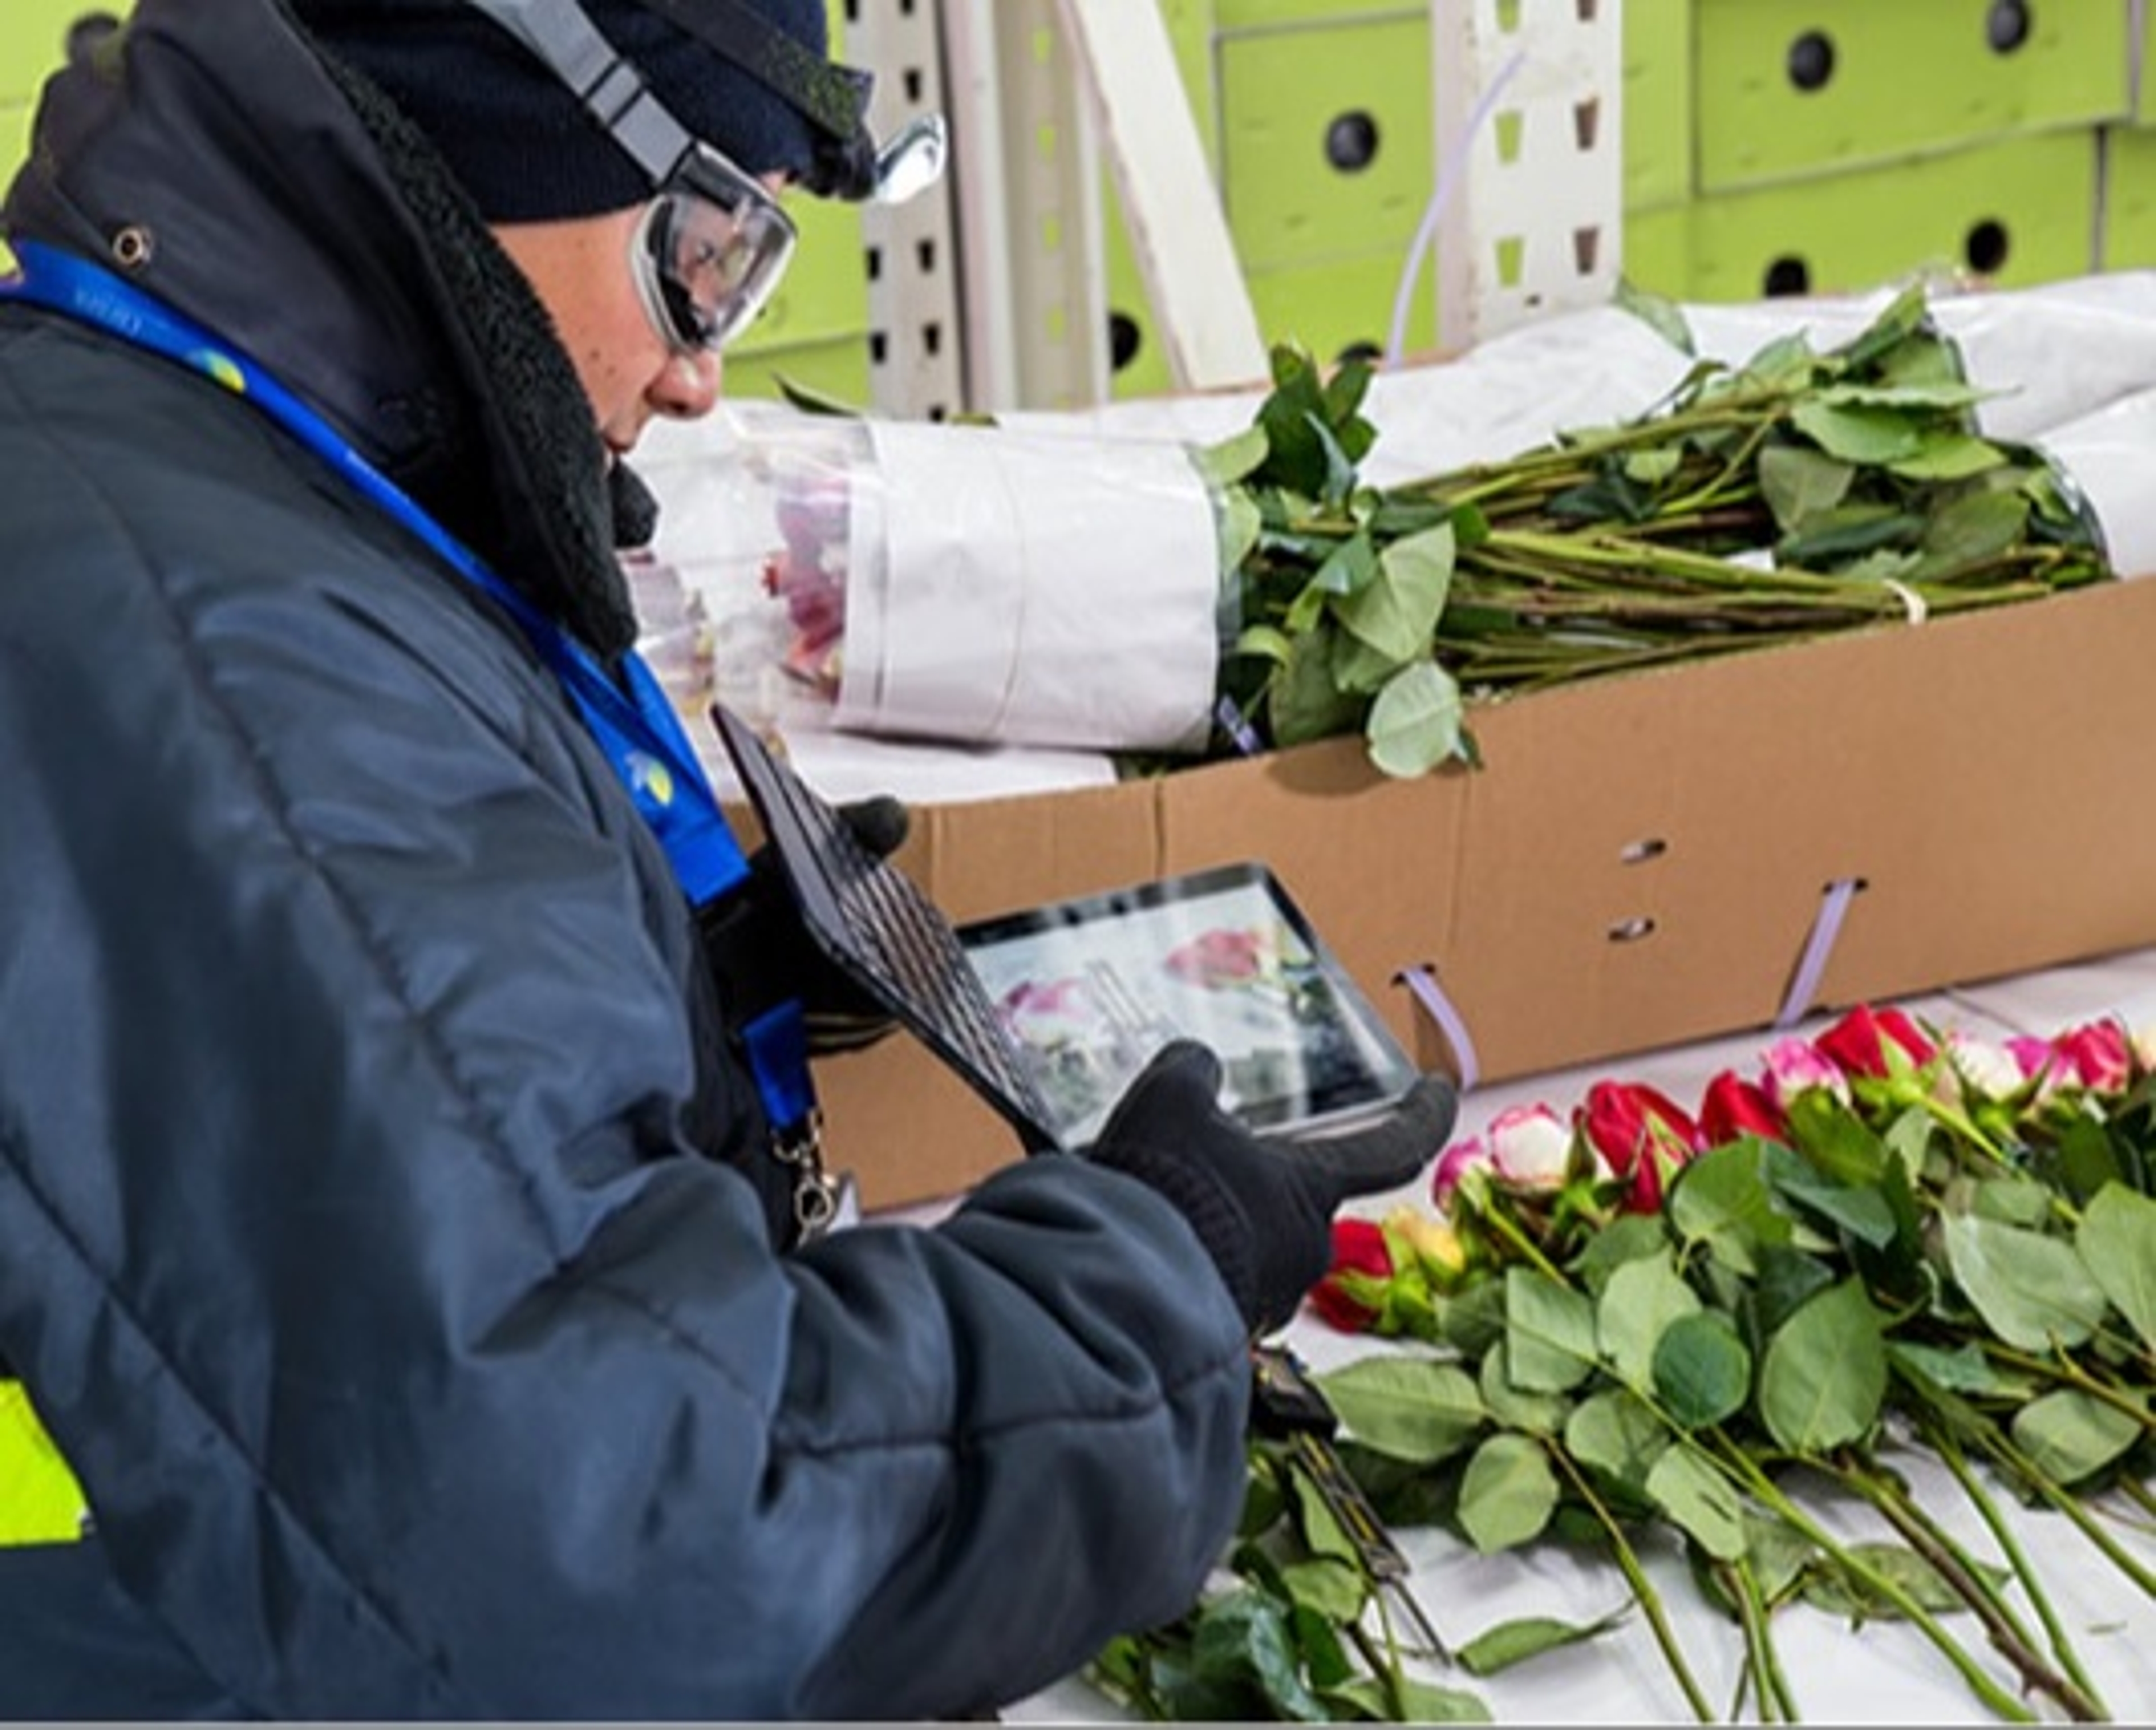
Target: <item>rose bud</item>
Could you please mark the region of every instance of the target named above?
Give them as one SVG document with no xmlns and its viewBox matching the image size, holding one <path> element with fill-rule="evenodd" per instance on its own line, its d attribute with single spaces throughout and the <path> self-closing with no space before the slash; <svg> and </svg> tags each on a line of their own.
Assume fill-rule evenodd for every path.
<svg viewBox="0 0 2156 1730">
<path fill-rule="evenodd" d="M 1825 1089 L 1842 1103 L 1848 1103 L 1851 1095 L 1845 1074 L 1832 1061 L 1810 1042 L 1794 1036 L 1777 1042 L 1765 1052 L 1763 1086 L 1778 1108 L 1786 1113 L 1794 1099 L 1809 1090 Z"/>
<path fill-rule="evenodd" d="M 2130 1084 L 2133 1066 L 2132 1052 L 2123 1028 L 2114 1021 L 2105 1021 L 2085 1024 L 2057 1035 L 2053 1042 L 2071 1077 L 2084 1088 L 2102 1093 L 2121 1093 Z"/>
<path fill-rule="evenodd" d="M 1786 1144 L 1788 1131 L 1785 1116 L 1765 1087 L 1726 1070 L 1712 1078 L 1703 1093 L 1697 1124 L 1706 1146 L 1726 1145 L 1747 1135 Z"/>
<path fill-rule="evenodd" d="M 1979 1098 L 1995 1102 L 2003 1101 L 2015 1094 L 2026 1083 L 2026 1072 L 2009 1046 L 1976 1036 L 1958 1030 L 1950 1030 L 1946 1036 L 1945 1047 L 1951 1066 L 1961 1077 L 1964 1090 Z"/>
<path fill-rule="evenodd" d="M 1897 1009 L 1873 1010 L 1861 1004 L 1816 1037 L 1815 1047 L 1849 1077 L 1886 1079 L 1898 1072 L 1923 1066 L 1935 1057 L 1937 1047 L 1910 1016 Z"/>
<path fill-rule="evenodd" d="M 1661 1206 L 1666 1174 L 1684 1164 L 1702 1146 L 1701 1130 L 1686 1112 L 1659 1091 L 1643 1084 L 1599 1082 L 1591 1086 L 1577 1116 L 1584 1141 L 1627 1186 L 1623 1205 L 1627 1211 L 1652 1212 Z"/>
<path fill-rule="evenodd" d="M 1351 1333 L 1372 1331 L 1383 1314 L 1386 1291 L 1395 1272 L 1386 1231 L 1375 1222 L 1349 1216 L 1335 1218 L 1332 1228 L 1332 1262 L 1328 1271 L 1310 1291 L 1308 1302 L 1317 1317 L 1337 1330 Z"/>
</svg>

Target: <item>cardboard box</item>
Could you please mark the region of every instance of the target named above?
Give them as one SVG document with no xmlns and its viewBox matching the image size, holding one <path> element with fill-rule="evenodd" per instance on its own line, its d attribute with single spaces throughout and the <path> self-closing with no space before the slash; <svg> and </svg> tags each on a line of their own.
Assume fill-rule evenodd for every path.
<svg viewBox="0 0 2156 1730">
<path fill-rule="evenodd" d="M 1565 688 L 1481 709 L 1473 721 L 1486 765 L 1402 783 L 1378 775 L 1353 739 L 1100 789 L 920 809 L 901 863 L 959 920 L 1248 857 L 1266 860 L 1426 1067 L 1453 1068 L 1455 1057 L 1397 975 L 1427 965 L 1466 1022 L 1484 1079 L 1512 1077 L 1773 1024 L 1830 884 L 1861 880 L 1814 1008 L 1932 990 L 2156 941 L 2156 807 L 2140 795 L 2156 723 L 2156 582 L 2144 581 Z M 855 1172 L 871 1210 L 956 1193 L 1018 1153 L 998 1118 L 903 1036 L 820 1066 L 832 1161 Z"/>
</svg>

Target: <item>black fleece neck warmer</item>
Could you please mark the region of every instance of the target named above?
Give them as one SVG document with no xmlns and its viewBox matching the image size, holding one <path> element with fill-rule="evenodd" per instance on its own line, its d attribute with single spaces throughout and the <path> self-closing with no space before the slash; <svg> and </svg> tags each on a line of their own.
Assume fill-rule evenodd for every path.
<svg viewBox="0 0 2156 1730">
<path fill-rule="evenodd" d="M 613 658 L 633 643 L 638 627 L 615 553 L 618 538 L 607 485 L 607 457 L 588 401 L 542 301 L 500 245 L 428 139 L 372 82 L 327 52 L 321 61 L 366 128 L 423 236 L 444 305 L 454 310 L 452 335 L 480 387 L 472 395 L 480 422 L 475 448 L 465 447 L 450 466 L 449 484 L 430 486 L 426 506 L 603 658 Z M 475 484 L 456 485 L 454 469 L 476 463 L 495 471 L 491 485 L 465 472 Z M 649 540 L 649 521 L 623 525 L 634 537 Z"/>
</svg>

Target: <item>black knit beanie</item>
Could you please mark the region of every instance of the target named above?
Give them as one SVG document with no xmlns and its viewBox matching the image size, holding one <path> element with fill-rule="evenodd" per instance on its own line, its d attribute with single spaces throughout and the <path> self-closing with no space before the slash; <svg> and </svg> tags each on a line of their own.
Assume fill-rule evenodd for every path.
<svg viewBox="0 0 2156 1730">
<path fill-rule="evenodd" d="M 509 33 L 464 0 L 287 0 L 294 13 L 319 41 L 382 87 L 436 146 L 490 223 L 575 218 L 629 207 L 650 197 L 650 179 L 587 111 L 578 96 Z M 732 61 L 634 0 L 582 0 L 582 8 L 680 124 L 752 175 L 808 173 L 816 135 L 804 115 Z M 821 59 L 829 52 L 825 0 L 748 0 L 755 11 Z"/>
</svg>

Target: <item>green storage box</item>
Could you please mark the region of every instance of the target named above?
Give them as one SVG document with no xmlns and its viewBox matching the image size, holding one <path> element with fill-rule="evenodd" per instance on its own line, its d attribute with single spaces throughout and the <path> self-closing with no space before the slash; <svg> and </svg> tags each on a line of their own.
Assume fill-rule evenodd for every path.
<svg viewBox="0 0 2156 1730">
<path fill-rule="evenodd" d="M 2097 266 L 2106 270 L 2156 269 L 2156 128 L 2118 128 L 2107 130 L 2102 141 L 2105 156 L 2105 194 Z"/>
<path fill-rule="evenodd" d="M 1419 8 L 1351 23 L 1221 36 L 1219 45 L 1222 192 L 1230 232 L 1245 274 L 1363 252 L 1411 238 L 1432 191 L 1435 135 L 1427 13 Z"/>
<path fill-rule="evenodd" d="M 1948 155 L 1818 177 L 1764 189 L 1708 197 L 1627 222 L 1625 274 L 1645 288 L 1673 297 L 1739 302 L 1781 293 L 1861 292 L 1923 272 L 1974 274 L 1999 287 L 2016 287 L 2085 274 L 2092 269 L 2098 135 L 2089 130 L 2006 140 Z"/>
<path fill-rule="evenodd" d="M 2061 128 L 2087 129 L 2123 118 L 2129 98 L 2129 10 L 2125 0 L 1696 0 L 1698 190 L 1710 194 L 1967 146 L 1980 141 Z"/>
<path fill-rule="evenodd" d="M 1694 26 L 1691 0 L 1633 0 L 1623 14 L 1623 196 L 1627 210 L 1650 209 L 1687 201 L 1693 194 L 1693 144 L 1696 110 L 1694 84 Z"/>
<path fill-rule="evenodd" d="M 1373 358 L 1382 356 L 1389 339 L 1395 299 L 1405 259 L 1405 247 L 1361 256 L 1251 273 L 1247 282 L 1261 335 L 1268 345 L 1289 339 L 1299 342 L 1325 366 L 1357 352 Z M 1424 260 L 1403 340 L 1406 355 L 1425 357 L 1436 348 L 1435 304 L 1430 261 Z"/>
</svg>

